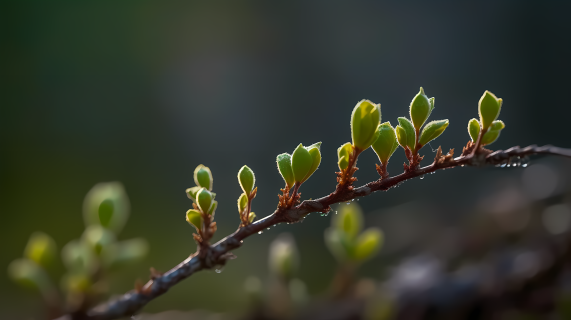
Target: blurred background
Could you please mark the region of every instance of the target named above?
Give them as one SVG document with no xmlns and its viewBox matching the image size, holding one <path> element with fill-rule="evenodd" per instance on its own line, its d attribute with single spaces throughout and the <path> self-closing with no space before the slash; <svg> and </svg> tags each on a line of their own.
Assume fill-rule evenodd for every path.
<svg viewBox="0 0 571 320">
<path fill-rule="evenodd" d="M 83 233 L 82 203 L 85 195 L 97 182 L 122 181 L 131 202 L 131 215 L 119 239 L 145 237 L 151 246 L 147 259 L 114 276 L 110 292 L 117 295 L 133 288 L 136 279 L 148 280 L 150 266 L 164 273 L 195 251 L 191 228 L 183 217 L 192 204 L 183 191 L 193 185 L 193 169 L 201 163 L 211 168 L 218 200 L 216 241 L 235 230 L 239 223 L 235 201 L 242 192 L 235 176 L 244 163 L 256 172 L 258 194 L 252 208 L 260 218 L 274 211 L 283 182 L 274 162 L 277 154 L 292 151 L 300 143 L 308 145 L 321 140 L 323 160 L 319 170 L 301 187 L 302 199 L 322 197 L 334 190 L 338 146 L 350 140 L 349 114 L 357 101 L 365 98 L 381 104 L 383 123 L 408 114 L 408 105 L 421 85 L 437 105 L 430 119 L 450 119 L 450 127 L 431 147 L 455 148 L 457 156 L 469 139 L 466 127 L 469 119 L 477 116 L 477 102 L 485 89 L 504 99 L 501 118 L 507 126 L 492 149 L 503 149 L 516 145 L 547 144 L 571 148 L 568 132 L 571 40 L 570 4 L 565 2 L 436 2 L 431 4 L 363 1 L 344 3 L 335 1 L 241 2 L 147 1 L 96 2 L 46 2 L 4 1 L 0 6 L 1 41 L 0 148 L 0 272 L 0 319 L 41 319 L 41 298 L 9 281 L 5 271 L 10 261 L 20 257 L 31 232 L 42 231 L 52 236 L 60 248 Z M 565 232 L 566 213 L 560 213 L 551 232 L 541 215 L 554 203 L 569 207 L 571 165 L 568 159 L 532 158 L 529 168 L 461 168 L 443 171 L 361 200 L 367 226 L 379 226 L 386 234 L 386 243 L 380 255 L 361 267 L 358 275 L 382 281 L 408 255 L 430 254 L 433 259 L 452 259 L 463 246 L 451 246 L 471 229 L 485 239 L 495 238 L 494 227 L 509 233 L 528 228 L 533 235 L 549 236 Z M 248 306 L 242 283 L 247 276 L 268 277 L 268 245 L 281 232 L 292 232 L 299 249 L 301 265 L 298 277 L 305 282 L 309 294 L 319 296 L 327 292 L 337 264 L 322 240 L 331 218 L 313 214 L 301 224 L 279 226 L 246 240 L 244 247 L 234 252 L 239 258 L 229 263 L 221 273 L 202 272 L 186 280 L 144 308 L 145 312 L 198 309 L 229 314 L 243 313 Z M 367 151 L 359 159 L 358 185 L 378 178 L 375 153 Z M 405 157 L 399 148 L 388 167 L 390 174 L 400 174 Z M 60 262 L 52 272 L 56 280 L 65 270 Z M 429 146 L 423 150 L 427 165 L 434 155 Z M 483 252 L 491 252 L 499 247 L 490 244 Z"/>
</svg>

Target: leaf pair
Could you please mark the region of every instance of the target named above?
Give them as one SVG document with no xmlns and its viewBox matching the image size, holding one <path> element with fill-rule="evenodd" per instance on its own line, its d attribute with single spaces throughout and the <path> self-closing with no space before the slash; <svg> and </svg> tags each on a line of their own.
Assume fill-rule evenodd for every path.
<svg viewBox="0 0 571 320">
<path fill-rule="evenodd" d="M 444 120 L 432 121 L 425 125 L 418 138 L 416 133 L 421 131 L 420 130 L 430 115 L 434 108 L 435 99 L 426 97 L 422 86 L 419 93 L 412 99 L 409 110 L 412 121 L 404 117 L 398 117 L 399 124 L 396 128 L 396 133 L 398 142 L 404 149 L 408 148 L 412 152 L 416 152 L 429 142 L 435 139 L 442 134 L 449 124 L 449 120 Z M 418 146 L 417 143 L 417 137 L 418 139 Z"/>
<path fill-rule="evenodd" d="M 343 262 L 361 262 L 370 258 L 377 254 L 382 245 L 383 239 L 383 234 L 379 229 L 373 227 L 361 232 L 363 219 L 360 207 L 355 202 L 347 206 L 341 206 L 339 214 L 333 217 L 332 221 L 332 225 L 325 233 L 325 240 L 330 250 L 337 259 Z"/>
<path fill-rule="evenodd" d="M 321 142 L 317 142 L 305 148 L 302 144 L 299 144 L 292 154 L 284 153 L 277 156 L 276 160 L 279 172 L 289 188 L 292 188 L 295 183 L 299 183 L 300 184 L 306 181 L 319 167 L 321 160 L 321 155 L 320 150 Z"/>
<path fill-rule="evenodd" d="M 506 127 L 502 120 L 496 120 L 500 113 L 503 100 L 501 98 L 497 98 L 494 94 L 486 90 L 485 92 L 479 101 L 479 109 L 480 121 L 474 118 L 469 121 L 468 126 L 468 131 L 473 142 L 475 143 L 480 135 L 481 130 L 485 129 L 486 130 L 482 138 L 481 143 L 482 146 L 488 145 L 494 142 L 499 138 L 501 131 Z"/>
</svg>

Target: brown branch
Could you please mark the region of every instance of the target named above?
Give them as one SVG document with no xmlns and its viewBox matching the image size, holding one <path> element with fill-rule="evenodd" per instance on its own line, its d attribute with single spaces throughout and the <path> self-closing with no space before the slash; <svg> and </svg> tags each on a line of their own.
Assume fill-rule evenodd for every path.
<svg viewBox="0 0 571 320">
<path fill-rule="evenodd" d="M 517 163 L 521 157 L 537 154 L 556 155 L 571 158 L 571 149 L 566 149 L 550 146 L 538 147 L 533 145 L 523 148 L 515 147 L 502 151 L 474 153 L 452 158 L 453 150 L 447 155 L 442 155 L 441 150 L 432 164 L 425 167 L 414 169 L 392 177 L 382 178 L 357 188 L 344 188 L 336 191 L 327 196 L 314 200 L 305 200 L 300 205 L 290 208 L 279 208 L 272 214 L 252 224 L 240 228 L 234 233 L 221 240 L 212 246 L 199 249 L 206 250 L 199 255 L 194 254 L 167 272 L 159 276 L 155 275 L 140 290 L 128 292 L 120 297 L 98 306 L 81 315 L 68 315 L 59 319 L 115 319 L 126 316 L 131 316 L 152 300 L 168 291 L 173 286 L 195 273 L 203 269 L 210 269 L 222 266 L 229 260 L 235 257 L 229 251 L 239 248 L 242 244 L 244 239 L 274 225 L 285 222 L 301 222 L 310 212 L 328 212 L 335 203 L 350 201 L 358 197 L 363 197 L 378 191 L 385 191 L 407 180 L 433 172 L 440 169 L 452 168 L 460 166 L 481 166 L 489 164 L 496 165 Z"/>
</svg>

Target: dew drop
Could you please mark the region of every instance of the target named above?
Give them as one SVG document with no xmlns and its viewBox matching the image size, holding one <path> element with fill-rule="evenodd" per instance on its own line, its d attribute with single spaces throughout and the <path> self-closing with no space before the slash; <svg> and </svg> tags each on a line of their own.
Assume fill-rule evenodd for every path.
<svg viewBox="0 0 571 320">
<path fill-rule="evenodd" d="M 221 268 L 217 268 L 216 267 L 215 272 L 219 274 L 222 273 L 223 269 Z"/>
<path fill-rule="evenodd" d="M 259 231 L 258 234 L 262 234 L 263 232 L 264 231 Z"/>
<path fill-rule="evenodd" d="M 349 205 L 350 203 L 351 202 L 347 202 L 346 205 Z"/>
<path fill-rule="evenodd" d="M 420 179 L 424 179 L 425 175 L 422 175 L 421 174 Z"/>
<path fill-rule="evenodd" d="M 337 214 L 337 211 L 335 211 L 335 214 Z"/>
</svg>

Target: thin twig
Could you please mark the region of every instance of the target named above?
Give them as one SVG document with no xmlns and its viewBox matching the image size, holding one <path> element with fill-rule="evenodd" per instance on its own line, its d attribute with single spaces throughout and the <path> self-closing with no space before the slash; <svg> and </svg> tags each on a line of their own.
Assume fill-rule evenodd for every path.
<svg viewBox="0 0 571 320">
<path fill-rule="evenodd" d="M 300 205 L 287 209 L 279 208 L 272 214 L 256 222 L 241 228 L 212 246 L 206 248 L 207 252 L 203 252 L 199 255 L 194 254 L 161 276 L 148 281 L 141 290 L 129 292 L 104 304 L 98 306 L 90 310 L 85 315 L 68 315 L 59 319 L 88 319 L 99 320 L 114 319 L 132 315 L 149 302 L 168 291 L 173 286 L 195 273 L 203 269 L 210 269 L 221 266 L 234 257 L 229 251 L 241 247 L 244 239 L 274 225 L 286 222 L 301 222 L 310 212 L 325 212 L 332 210 L 330 206 L 336 203 L 350 201 L 356 198 L 366 196 L 378 191 L 385 191 L 407 180 L 439 170 L 461 166 L 481 166 L 489 164 L 495 165 L 507 163 L 525 156 L 537 154 L 556 155 L 571 158 L 571 149 L 566 149 L 550 146 L 538 147 L 534 145 L 523 148 L 513 147 L 504 151 L 496 151 L 487 155 L 478 153 L 461 156 L 453 159 L 452 152 L 447 156 L 439 154 L 432 164 L 421 168 L 414 168 L 396 176 L 379 179 L 357 188 L 337 190 L 329 195 L 315 200 L 305 200 Z"/>
</svg>

